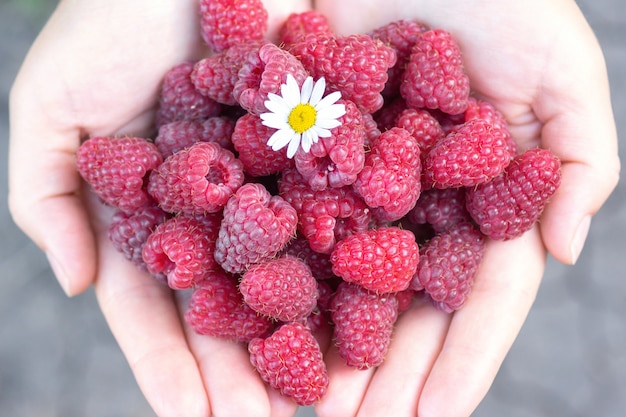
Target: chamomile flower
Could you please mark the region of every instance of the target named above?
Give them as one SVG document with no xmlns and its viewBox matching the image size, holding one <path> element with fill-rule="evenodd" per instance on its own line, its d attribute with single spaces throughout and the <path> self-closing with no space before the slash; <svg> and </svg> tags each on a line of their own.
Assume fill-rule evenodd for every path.
<svg viewBox="0 0 626 417">
<path fill-rule="evenodd" d="M 281 84 L 281 95 L 270 93 L 264 104 L 269 112 L 260 115 L 263 125 L 276 129 L 266 144 L 276 151 L 288 146 L 287 151 L 287 156 L 292 159 L 301 144 L 304 152 L 309 152 L 313 143 L 317 143 L 320 137 L 331 137 L 330 130 L 342 124 L 338 119 L 346 113 L 345 105 L 336 103 L 341 97 L 341 93 L 337 91 L 323 97 L 326 87 L 325 78 L 320 78 L 314 84 L 312 76 L 306 77 L 301 89 L 292 75 L 288 73 L 285 85 Z"/>
</svg>

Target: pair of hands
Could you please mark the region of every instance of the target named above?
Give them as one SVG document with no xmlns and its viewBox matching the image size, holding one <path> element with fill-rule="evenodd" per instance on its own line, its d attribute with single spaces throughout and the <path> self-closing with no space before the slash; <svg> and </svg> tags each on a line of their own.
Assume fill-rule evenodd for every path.
<svg viewBox="0 0 626 417">
<path fill-rule="evenodd" d="M 581 251 L 591 219 L 615 187 L 619 174 L 617 143 L 604 58 L 594 36 L 573 0 L 491 2 L 486 0 L 406 1 L 316 0 L 315 8 L 325 14 L 340 34 L 362 33 L 393 20 L 411 17 L 451 32 L 459 41 L 474 91 L 497 107 L 506 117 L 521 149 L 539 145 L 550 149 L 562 159 L 562 185 L 542 216 L 540 224 L 517 240 L 489 243 L 471 298 L 463 309 L 449 316 L 418 302 L 398 320 L 387 360 L 377 370 L 357 371 L 345 366 L 332 345 L 325 354 L 331 381 L 328 393 L 316 408 L 318 416 L 469 416 L 485 395 L 533 303 L 544 270 L 547 252 L 565 264 L 573 264 Z M 159 416 L 293 416 L 298 406 L 266 387 L 249 364 L 247 349 L 241 345 L 197 335 L 183 324 L 180 313 L 185 306 L 176 295 L 126 261 L 108 242 L 106 230 L 111 214 L 88 191 L 75 169 L 74 153 L 83 138 L 94 135 L 148 134 L 162 77 L 169 68 L 185 60 L 201 58 L 206 52 L 200 39 L 196 0 L 137 0 L 132 2 L 104 0 L 63 0 L 30 50 L 12 89 L 10 105 L 10 207 L 16 223 L 42 248 L 67 295 L 76 295 L 93 284 L 101 308 L 145 396 Z M 308 0 L 266 0 L 272 37 L 287 14 L 312 8 Z"/>
</svg>

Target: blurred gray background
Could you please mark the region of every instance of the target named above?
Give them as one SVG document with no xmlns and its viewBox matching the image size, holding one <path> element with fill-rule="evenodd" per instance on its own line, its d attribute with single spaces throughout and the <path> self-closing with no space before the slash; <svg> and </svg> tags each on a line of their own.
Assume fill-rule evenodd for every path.
<svg viewBox="0 0 626 417">
<path fill-rule="evenodd" d="M 7 197 L 8 97 L 10 86 L 30 45 L 56 3 L 52 0 L 0 0 L 0 153 L 0 285 L 0 417 L 148 417 L 154 415 L 141 394 L 121 353 L 105 323 L 91 291 L 72 299 L 67 299 L 54 279 L 43 255 L 13 223 L 8 212 Z M 626 412 L 626 185 L 623 181 L 595 219 L 586 245 L 577 266 L 569 267 L 550 261 L 534 308 L 503 365 L 491 390 L 474 415 L 478 417 L 494 416 L 523 417 L 624 417 Z M 615 114 L 623 152 L 626 130 L 626 9 L 624 0 L 587 0 L 578 2 L 596 33 L 607 58 Z M 298 416 L 313 416 L 311 409 L 302 409 Z"/>
</svg>

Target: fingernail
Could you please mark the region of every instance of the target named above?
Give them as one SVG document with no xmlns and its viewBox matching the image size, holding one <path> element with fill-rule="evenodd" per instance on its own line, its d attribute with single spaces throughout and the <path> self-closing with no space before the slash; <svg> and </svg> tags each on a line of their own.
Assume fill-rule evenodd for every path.
<svg viewBox="0 0 626 417">
<path fill-rule="evenodd" d="M 588 233 L 590 226 L 591 220 L 591 216 L 587 215 L 582 219 L 577 228 L 574 234 L 572 241 L 570 245 L 570 249 L 572 265 L 575 264 L 583 249 Z"/>
<path fill-rule="evenodd" d="M 70 285 L 70 281 L 69 278 L 55 256 L 51 252 L 46 252 L 46 256 L 50 265 L 52 270 L 66 295 L 70 298 L 72 295 L 69 289 Z"/>
</svg>

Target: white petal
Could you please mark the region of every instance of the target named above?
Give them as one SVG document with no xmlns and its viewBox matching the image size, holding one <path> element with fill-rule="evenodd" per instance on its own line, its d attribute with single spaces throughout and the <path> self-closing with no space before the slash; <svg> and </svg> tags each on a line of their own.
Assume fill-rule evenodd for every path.
<svg viewBox="0 0 626 417">
<path fill-rule="evenodd" d="M 346 114 L 346 109 L 344 104 L 334 104 L 321 110 L 317 110 L 318 119 L 337 119 L 342 116 Z"/>
<path fill-rule="evenodd" d="M 269 113 L 264 113 L 259 116 L 261 119 L 264 126 L 276 129 L 290 129 L 287 118 L 283 114 Z"/>
<path fill-rule="evenodd" d="M 312 144 L 317 142 L 318 140 L 317 136 L 314 130 L 310 129 L 306 131 L 305 131 L 302 136 L 302 149 L 307 153 L 310 151 Z"/>
<path fill-rule="evenodd" d="M 315 107 L 318 112 L 336 103 L 341 97 L 341 92 L 337 91 L 336 91 L 332 93 L 323 98 Z"/>
<path fill-rule="evenodd" d="M 287 157 L 289 158 L 293 158 L 299 147 L 300 146 L 301 136 L 300 134 L 295 134 L 292 138 L 289 143 L 289 145 L 287 151 Z"/>
<path fill-rule="evenodd" d="M 305 79 L 301 89 L 300 102 L 303 103 L 308 103 L 310 98 L 311 98 L 311 94 L 313 90 L 313 78 L 310 76 Z"/>
<path fill-rule="evenodd" d="M 273 133 L 271 137 L 268 139 L 267 144 L 269 146 L 274 150 L 278 150 L 285 146 L 291 139 L 295 133 L 292 129 L 280 129 Z"/>
<path fill-rule="evenodd" d="M 265 107 L 270 111 L 274 113 L 278 113 L 283 114 L 287 116 L 290 112 L 291 108 L 281 96 L 272 93 L 268 93 L 269 100 L 266 100 L 264 103 Z"/>
<path fill-rule="evenodd" d="M 316 81 L 311 95 L 309 103 L 313 106 L 316 106 L 322 98 L 325 91 L 326 85 L 324 77 L 322 77 Z"/>
<path fill-rule="evenodd" d="M 327 129 L 331 129 L 340 126 L 342 123 L 336 119 L 323 119 L 319 118 L 314 125 L 320 128 Z"/>
<path fill-rule="evenodd" d="M 331 137 L 332 135 L 331 131 L 317 126 L 313 126 L 312 129 L 314 130 L 318 137 L 324 138 Z"/>
<path fill-rule="evenodd" d="M 300 103 L 300 91 L 296 80 L 291 74 L 287 74 L 287 78 L 286 83 L 281 85 L 281 94 L 283 98 L 286 102 L 290 109 Z"/>
</svg>

